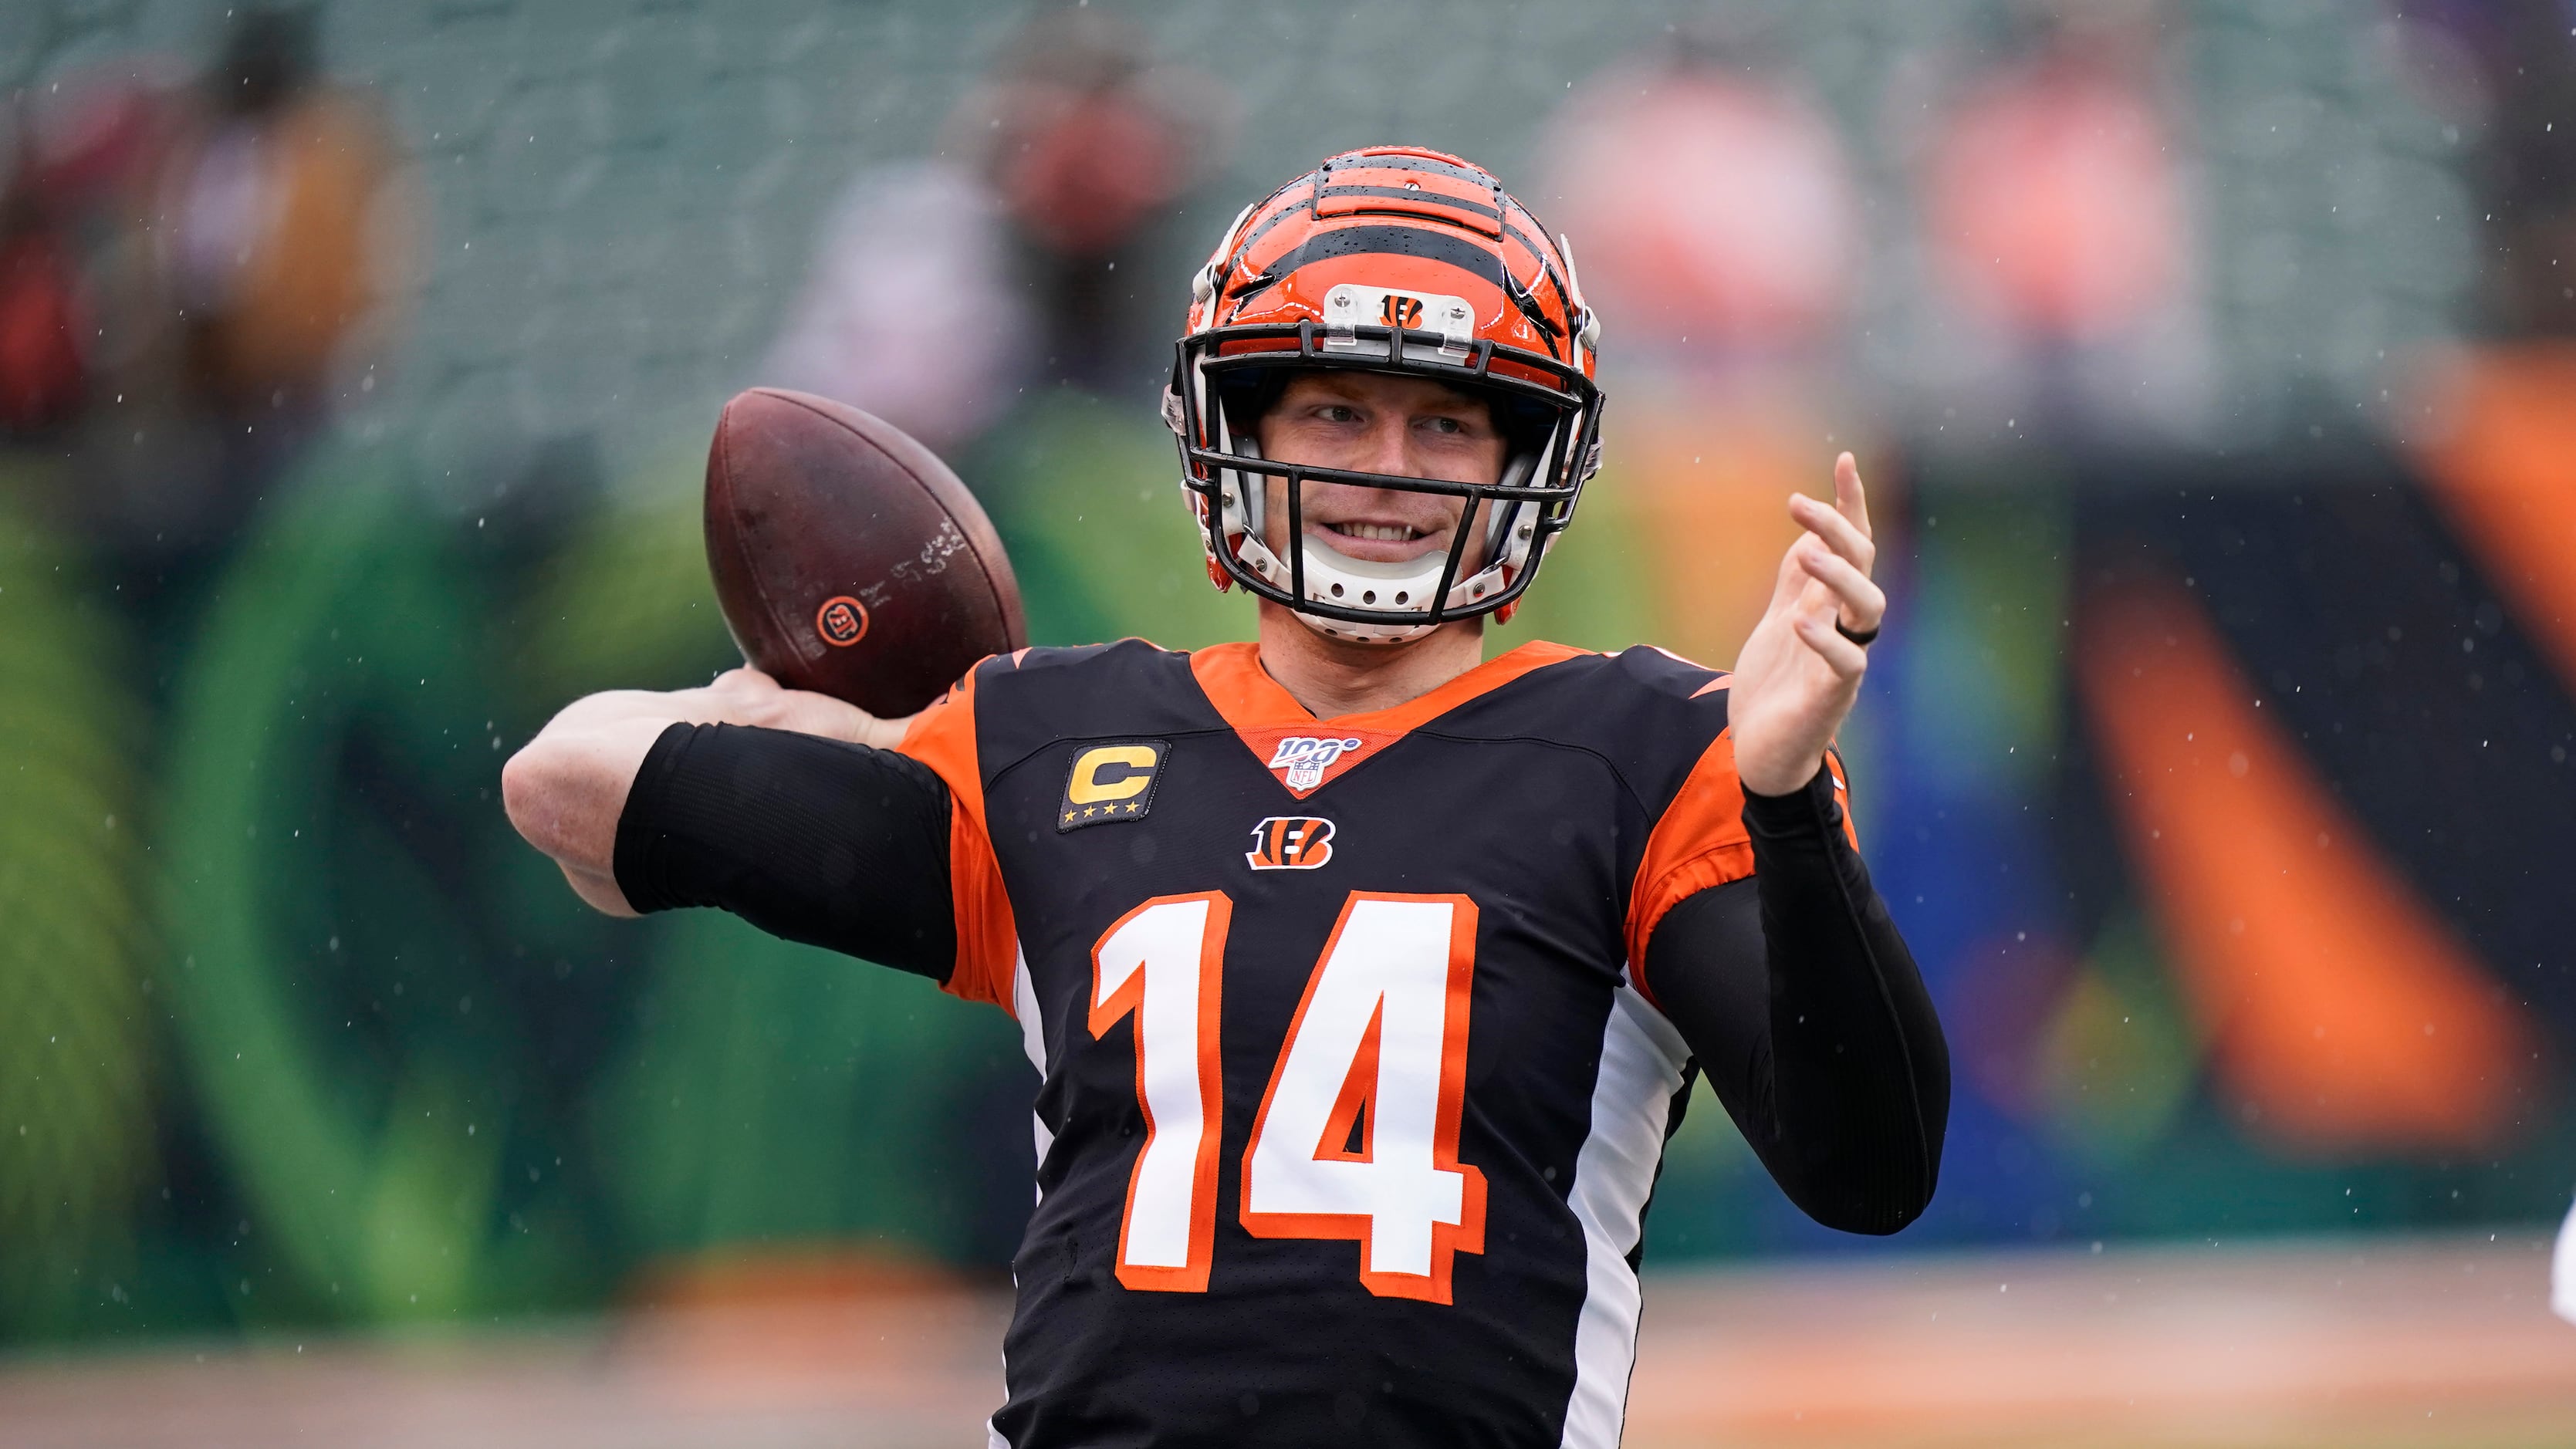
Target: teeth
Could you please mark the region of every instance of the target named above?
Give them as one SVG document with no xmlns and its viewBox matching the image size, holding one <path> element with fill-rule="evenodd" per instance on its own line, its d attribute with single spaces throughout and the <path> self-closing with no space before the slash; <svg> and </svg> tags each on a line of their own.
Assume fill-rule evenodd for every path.
<svg viewBox="0 0 2576 1449">
<path fill-rule="evenodd" d="M 1420 531 L 1406 526 L 1359 523 L 1335 525 L 1336 530 L 1352 537 L 1371 540 L 1401 542 L 1408 541 L 1421 536 Z"/>
</svg>

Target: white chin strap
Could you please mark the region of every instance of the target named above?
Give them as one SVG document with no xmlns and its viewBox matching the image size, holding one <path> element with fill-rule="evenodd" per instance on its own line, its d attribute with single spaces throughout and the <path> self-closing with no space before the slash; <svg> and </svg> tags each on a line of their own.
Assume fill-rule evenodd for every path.
<svg viewBox="0 0 2576 1449">
<path fill-rule="evenodd" d="M 1359 622 L 1296 611 L 1300 620 L 1323 636 L 1354 642 L 1395 644 L 1426 636 L 1435 626 L 1426 621 L 1448 557 L 1446 551 L 1435 551 L 1413 560 L 1383 563 L 1352 559 L 1309 536 L 1301 540 L 1304 600 L 1378 612 L 1384 619 Z M 1481 601 L 1500 593 L 1528 562 L 1539 504 L 1497 502 L 1490 510 L 1485 569 L 1450 586 L 1446 608 L 1454 618 L 1482 613 Z M 1251 571 L 1283 592 L 1292 589 L 1292 571 L 1263 541 L 1265 475 L 1223 469 L 1220 480 L 1222 532 L 1239 560 Z M 1542 460 L 1525 454 L 1505 470 L 1504 486 L 1519 486 Z M 1249 458 L 1261 456 L 1251 439 L 1231 439 L 1230 451 Z"/>
</svg>

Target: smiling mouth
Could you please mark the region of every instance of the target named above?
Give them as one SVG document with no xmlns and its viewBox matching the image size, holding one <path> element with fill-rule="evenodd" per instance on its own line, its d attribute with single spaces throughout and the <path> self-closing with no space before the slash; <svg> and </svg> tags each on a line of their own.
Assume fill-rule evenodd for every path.
<svg viewBox="0 0 2576 1449">
<path fill-rule="evenodd" d="M 1309 535 L 1318 543 L 1349 561 L 1385 565 L 1408 564 L 1442 550 L 1447 529 L 1433 531 L 1400 522 L 1347 520 L 1317 521 L 1308 523 Z"/>
<path fill-rule="evenodd" d="M 1425 536 L 1422 530 L 1399 524 L 1377 524 L 1358 522 L 1319 525 L 1323 530 L 1345 538 L 1396 543 L 1406 543 Z"/>
</svg>

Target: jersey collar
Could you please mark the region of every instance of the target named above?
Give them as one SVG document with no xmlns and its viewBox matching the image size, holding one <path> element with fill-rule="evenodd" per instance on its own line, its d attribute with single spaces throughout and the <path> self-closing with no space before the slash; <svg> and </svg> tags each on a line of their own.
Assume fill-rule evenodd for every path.
<svg viewBox="0 0 2576 1449">
<path fill-rule="evenodd" d="M 1237 641 L 1192 653 L 1191 670 L 1204 695 L 1243 742 L 1293 796 L 1302 799 L 1416 728 L 1529 672 L 1585 652 L 1561 645 L 1534 640 L 1488 660 L 1420 697 L 1385 709 L 1318 720 L 1261 667 L 1257 644 Z"/>
</svg>

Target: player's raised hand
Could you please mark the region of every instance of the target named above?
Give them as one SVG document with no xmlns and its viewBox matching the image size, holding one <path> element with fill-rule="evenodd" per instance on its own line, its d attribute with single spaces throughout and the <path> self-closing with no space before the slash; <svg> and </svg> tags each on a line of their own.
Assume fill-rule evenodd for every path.
<svg viewBox="0 0 2576 1449">
<path fill-rule="evenodd" d="M 1835 502 L 1830 506 L 1802 494 L 1791 497 L 1790 513 L 1806 532 L 1786 551 L 1769 606 L 1738 657 L 1730 692 L 1729 719 L 1739 776 L 1746 790 L 1765 795 L 1791 794 L 1811 780 L 1856 698 L 1868 659 L 1863 642 L 1875 636 L 1885 614 L 1885 595 L 1870 578 L 1874 554 L 1865 493 L 1853 456 L 1845 451 L 1835 464 Z"/>
</svg>

